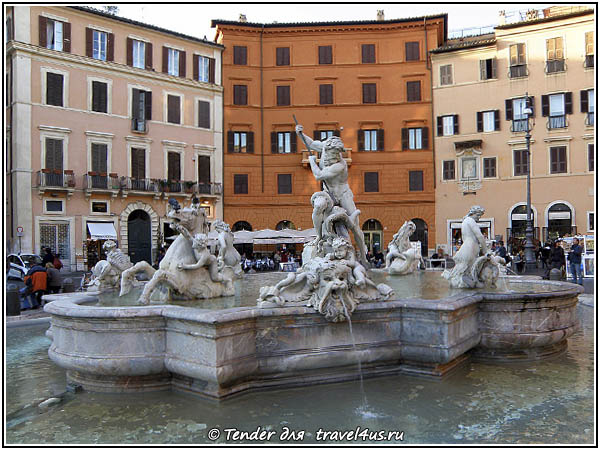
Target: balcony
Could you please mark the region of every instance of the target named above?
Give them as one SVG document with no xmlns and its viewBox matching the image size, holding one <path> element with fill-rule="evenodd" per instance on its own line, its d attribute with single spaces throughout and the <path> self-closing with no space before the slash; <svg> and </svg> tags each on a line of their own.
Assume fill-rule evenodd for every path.
<svg viewBox="0 0 600 450">
<path fill-rule="evenodd" d="M 592 112 L 588 112 L 586 116 L 585 123 L 586 126 L 594 126 L 594 122 L 595 118 L 594 115 L 595 115 L 593 111 Z"/>
<path fill-rule="evenodd" d="M 552 60 L 546 61 L 546 74 L 548 74 L 562 72 L 566 71 L 566 67 L 564 59 L 559 59 L 557 60 Z"/>
<path fill-rule="evenodd" d="M 147 120 L 143 119 L 132 118 L 131 125 L 131 130 L 135 132 L 142 133 L 147 133 L 148 131 Z"/>
<path fill-rule="evenodd" d="M 584 67 L 587 68 L 593 68 L 595 64 L 594 61 L 594 56 L 592 53 L 591 55 L 587 55 L 585 56 Z"/>
<path fill-rule="evenodd" d="M 110 193 L 114 199 L 121 188 L 121 183 L 116 173 L 109 173 L 111 174 L 93 172 L 89 172 L 83 176 L 83 184 L 86 196 L 89 197 L 93 193 Z"/>
<path fill-rule="evenodd" d="M 47 191 L 55 191 L 66 192 L 69 197 L 72 195 L 75 189 L 75 178 L 72 170 L 48 169 L 42 169 L 37 172 L 37 186 L 40 196 Z"/>
<path fill-rule="evenodd" d="M 350 148 L 345 148 L 343 153 L 342 154 L 343 159 L 345 160 L 348 166 L 351 166 L 352 162 L 352 149 Z M 309 157 L 311 153 L 307 150 L 303 150 L 302 153 L 302 162 L 301 160 L 302 165 L 306 168 L 310 168 L 309 159 Z M 318 165 L 320 161 L 320 159 L 318 156 L 316 161 Z"/>
<path fill-rule="evenodd" d="M 528 125 L 527 124 L 528 120 L 526 119 L 516 119 L 512 121 L 511 128 L 511 132 L 526 132 L 527 130 Z"/>
<path fill-rule="evenodd" d="M 222 194 L 222 183 L 195 183 L 193 189 L 194 189 L 194 193 L 200 196 L 218 196 Z"/>
<path fill-rule="evenodd" d="M 193 194 L 201 197 L 214 196 L 218 196 L 222 194 L 222 183 L 196 183 L 192 181 L 172 180 L 157 180 L 164 197 L 175 196 L 184 196 L 189 199 Z"/>
<path fill-rule="evenodd" d="M 156 199 L 160 198 L 161 194 L 160 186 L 158 180 L 150 179 L 144 179 L 129 177 L 122 177 L 122 182 L 121 186 L 122 190 L 122 195 L 125 199 L 129 194 L 144 195 L 153 195 Z"/>
<path fill-rule="evenodd" d="M 568 125 L 566 118 L 566 115 L 558 115 L 556 116 L 550 116 L 547 123 L 547 129 L 557 129 L 566 128 Z"/>
<path fill-rule="evenodd" d="M 527 65 L 525 64 L 521 64 L 523 65 L 518 65 L 510 66 L 509 77 L 512 78 L 518 78 L 527 77 L 528 75 Z"/>
</svg>

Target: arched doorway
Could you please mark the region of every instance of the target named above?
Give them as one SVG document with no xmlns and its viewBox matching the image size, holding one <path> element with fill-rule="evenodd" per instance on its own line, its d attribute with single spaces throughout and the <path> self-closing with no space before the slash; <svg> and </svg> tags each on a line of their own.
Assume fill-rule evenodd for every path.
<svg viewBox="0 0 600 450">
<path fill-rule="evenodd" d="M 547 234 L 547 238 L 556 239 L 569 234 L 576 234 L 576 229 L 572 226 L 573 220 L 573 213 L 571 208 L 565 203 L 554 203 L 548 210 Z"/>
<path fill-rule="evenodd" d="M 369 219 L 363 223 L 362 229 L 364 236 L 365 244 L 368 251 L 374 254 L 376 249 L 383 252 L 383 247 L 382 243 L 383 239 L 383 228 L 381 224 L 378 220 L 374 219 Z"/>
<path fill-rule="evenodd" d="M 253 254 L 253 245 L 250 241 L 246 243 L 238 244 L 234 244 L 234 248 L 237 250 L 240 255 L 247 258 L 251 258 Z M 252 231 L 252 227 L 251 224 L 245 221 L 238 221 L 233 224 L 232 229 L 233 232 L 244 231 Z"/>
<path fill-rule="evenodd" d="M 127 237 L 128 235 L 128 253 L 133 264 L 143 260 L 151 264 L 152 260 L 151 250 L 152 248 L 152 241 L 151 220 L 149 214 L 143 210 L 137 209 L 130 213 L 127 220 L 128 224 Z"/>
<path fill-rule="evenodd" d="M 245 221 L 238 221 L 233 224 L 232 229 L 233 232 L 242 231 L 252 231 L 252 227 L 251 224 Z"/>
<path fill-rule="evenodd" d="M 421 250 L 422 256 L 427 257 L 428 255 L 428 227 L 426 223 L 423 219 L 418 218 L 414 218 L 410 220 L 415 224 L 416 228 L 415 232 L 408 239 L 413 242 L 420 241 L 421 243 Z"/>
<path fill-rule="evenodd" d="M 279 231 L 287 229 L 295 230 L 297 228 L 296 227 L 293 223 L 293 222 L 286 220 L 282 220 L 284 221 L 280 221 L 276 226 L 276 230 Z"/>
</svg>

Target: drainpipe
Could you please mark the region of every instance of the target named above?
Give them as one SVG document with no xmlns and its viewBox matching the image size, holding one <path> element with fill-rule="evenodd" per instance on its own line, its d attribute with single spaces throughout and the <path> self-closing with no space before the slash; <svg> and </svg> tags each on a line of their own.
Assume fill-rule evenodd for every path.
<svg viewBox="0 0 600 450">
<path fill-rule="evenodd" d="M 260 42 L 260 120 L 261 142 L 261 192 L 264 193 L 264 108 L 263 85 L 263 45 L 264 23 L 261 27 Z"/>
<path fill-rule="evenodd" d="M 425 39 L 426 59 L 426 67 L 430 74 L 431 115 L 431 134 L 432 138 L 431 140 L 433 159 L 433 164 L 434 176 L 433 180 L 434 184 L 434 192 L 436 187 L 436 181 L 437 173 L 436 169 L 435 146 L 435 134 L 434 130 L 436 125 L 434 119 L 435 118 L 434 113 L 433 88 L 433 80 L 432 65 L 430 64 L 430 60 L 428 46 L 426 22 L 426 18 L 424 18 L 424 35 Z"/>
<path fill-rule="evenodd" d="M 222 153 L 221 168 L 222 174 L 221 181 L 221 193 L 222 211 L 222 215 L 221 219 L 225 221 L 225 208 L 224 204 L 225 196 L 225 156 L 227 143 L 226 140 L 225 119 L 224 106 L 225 95 L 224 94 L 223 71 L 223 58 L 224 48 L 221 48 L 220 53 L 221 53 L 220 64 L 220 83 L 221 87 L 222 117 Z"/>
</svg>

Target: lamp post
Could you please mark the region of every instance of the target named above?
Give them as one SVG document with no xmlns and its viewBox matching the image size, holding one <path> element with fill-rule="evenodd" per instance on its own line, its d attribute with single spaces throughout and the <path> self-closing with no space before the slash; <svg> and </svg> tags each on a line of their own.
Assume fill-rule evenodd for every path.
<svg viewBox="0 0 600 450">
<path fill-rule="evenodd" d="M 538 267 L 537 264 L 534 251 L 533 234 L 533 225 L 531 203 L 531 179 L 531 163 L 530 165 L 531 158 L 530 143 L 531 139 L 529 118 L 533 111 L 529 103 L 529 97 L 527 92 L 525 98 L 525 108 L 523 112 L 526 116 L 526 133 L 525 137 L 526 141 L 527 165 L 527 215 L 526 228 L 525 259 L 526 271 L 529 272 Z"/>
</svg>

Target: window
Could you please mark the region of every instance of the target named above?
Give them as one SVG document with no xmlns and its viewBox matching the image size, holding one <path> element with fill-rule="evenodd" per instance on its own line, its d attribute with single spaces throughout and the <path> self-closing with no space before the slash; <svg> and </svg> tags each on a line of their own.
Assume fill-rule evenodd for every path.
<svg viewBox="0 0 600 450">
<path fill-rule="evenodd" d="M 278 188 L 278 194 L 291 194 L 292 192 L 292 175 L 290 174 L 278 174 L 277 176 Z"/>
<path fill-rule="evenodd" d="M 440 85 L 450 85 L 453 83 L 452 74 L 452 66 L 453 65 L 450 64 L 446 65 L 440 66 Z"/>
<path fill-rule="evenodd" d="M 248 194 L 248 175 L 246 174 L 234 174 L 234 194 Z"/>
<path fill-rule="evenodd" d="M 407 93 L 407 101 L 411 102 L 412 101 L 421 101 L 421 82 L 419 81 L 409 81 L 406 83 Z"/>
<path fill-rule="evenodd" d="M 405 47 L 406 61 L 416 61 L 420 60 L 419 42 L 406 42 Z"/>
<path fill-rule="evenodd" d="M 591 31 L 585 33 L 585 58 L 584 67 L 589 68 L 594 68 L 594 33 Z"/>
<path fill-rule="evenodd" d="M 146 91 L 134 88 L 132 91 L 132 131 L 146 132 L 146 121 L 151 120 L 152 101 L 152 95 L 151 91 Z"/>
<path fill-rule="evenodd" d="M 376 84 L 374 83 L 364 83 L 362 84 L 363 96 L 363 103 L 376 103 L 377 101 L 377 93 Z"/>
<path fill-rule="evenodd" d="M 497 79 L 497 62 L 496 58 L 489 58 L 491 59 L 480 60 L 480 80 Z"/>
<path fill-rule="evenodd" d="M 103 82 L 97 81 L 92 81 L 92 111 L 104 113 L 108 112 L 107 111 L 108 99 L 108 84 Z"/>
<path fill-rule="evenodd" d="M 375 45 L 373 44 L 362 44 L 362 55 L 361 62 L 364 63 L 375 63 Z"/>
<path fill-rule="evenodd" d="M 402 149 L 404 150 L 408 149 L 412 150 L 421 149 L 428 149 L 428 127 L 422 127 L 420 128 L 402 128 Z"/>
<path fill-rule="evenodd" d="M 211 161 L 210 156 L 206 155 L 197 155 L 198 163 L 198 182 L 199 184 L 198 189 L 199 193 L 211 193 L 210 185 L 211 181 Z"/>
<path fill-rule="evenodd" d="M 548 123 L 547 125 L 549 129 L 565 128 L 568 126 L 566 118 L 566 114 L 572 114 L 572 93 L 570 92 L 565 93 L 546 95 L 542 95 L 542 116 L 549 117 Z"/>
<path fill-rule="evenodd" d="M 228 152 L 233 153 L 253 153 L 254 141 L 253 137 L 254 133 L 252 132 L 246 132 L 228 131 Z"/>
<path fill-rule="evenodd" d="M 424 190 L 423 185 L 423 171 L 409 171 L 409 191 L 422 191 Z"/>
<path fill-rule="evenodd" d="M 529 118 L 535 117 L 534 101 L 534 97 L 530 96 L 527 100 L 525 97 L 513 99 L 508 99 L 505 101 L 506 111 L 506 120 L 512 121 L 511 128 L 511 132 L 518 132 L 527 131 L 528 127 L 528 116 L 524 112 L 527 107 L 531 108 L 532 112 L 529 116 Z"/>
<path fill-rule="evenodd" d="M 131 147 L 131 178 L 138 180 L 142 180 L 146 178 L 146 153 L 144 148 L 135 148 Z M 136 189 L 135 185 L 133 188 Z"/>
<path fill-rule="evenodd" d="M 49 105 L 59 106 L 63 106 L 63 84 L 64 76 L 61 74 L 49 72 L 46 72 L 46 104 Z"/>
<path fill-rule="evenodd" d="M 479 179 L 478 168 L 478 159 L 474 157 L 464 157 L 460 159 L 460 167 L 461 171 L 460 176 L 461 180 L 468 180 Z"/>
<path fill-rule="evenodd" d="M 437 121 L 438 136 L 446 136 L 458 134 L 458 115 L 448 115 L 446 116 L 438 116 Z"/>
<path fill-rule="evenodd" d="M 276 65 L 279 66 L 289 66 L 290 64 L 290 51 L 289 47 L 280 47 L 276 48 Z"/>
<path fill-rule="evenodd" d="M 594 89 L 589 89 L 580 91 L 580 100 L 581 112 L 586 114 L 585 124 L 588 126 L 594 126 L 595 94 Z"/>
<path fill-rule="evenodd" d="M 198 103 L 198 127 L 205 128 L 210 128 L 210 102 L 199 100 Z"/>
<path fill-rule="evenodd" d="M 313 136 L 314 140 L 325 140 L 330 137 L 335 136 L 340 136 L 340 134 L 339 130 L 315 130 Z"/>
<path fill-rule="evenodd" d="M 550 147 L 550 173 L 554 174 L 557 173 L 567 173 L 566 146 L 557 146 L 555 147 Z"/>
<path fill-rule="evenodd" d="M 145 67 L 145 43 L 141 41 L 137 40 L 132 40 L 132 63 L 133 67 L 144 69 Z"/>
<path fill-rule="evenodd" d="M 379 183 L 378 172 L 364 172 L 364 192 L 379 192 Z"/>
<path fill-rule="evenodd" d="M 331 84 L 321 84 L 323 85 L 319 85 L 319 98 L 320 104 L 333 104 L 333 85 Z"/>
<path fill-rule="evenodd" d="M 64 209 L 64 201 L 62 200 L 45 200 L 45 213 L 62 213 Z"/>
<path fill-rule="evenodd" d="M 289 106 L 290 104 L 290 86 L 277 86 L 277 105 L 280 106 Z"/>
<path fill-rule="evenodd" d="M 318 48 L 319 60 L 319 64 L 332 64 L 332 46 L 328 45 L 330 46 L 319 46 Z"/>
<path fill-rule="evenodd" d="M 445 160 L 447 161 L 443 161 L 443 180 L 454 180 L 455 178 L 455 161 L 453 160 Z"/>
<path fill-rule="evenodd" d="M 94 213 L 104 214 L 108 213 L 108 202 L 102 201 L 92 201 L 91 204 L 91 212 Z"/>
<path fill-rule="evenodd" d="M 384 129 L 371 129 L 369 130 L 359 130 L 358 135 L 358 139 L 359 151 L 380 151 L 384 150 Z"/>
<path fill-rule="evenodd" d="M 234 59 L 233 64 L 236 65 L 247 65 L 247 47 L 245 46 L 235 46 L 233 47 L 234 53 Z"/>
<path fill-rule="evenodd" d="M 177 181 L 181 180 L 181 157 L 180 153 L 176 152 L 167 152 L 167 180 L 173 181 Z"/>
<path fill-rule="evenodd" d="M 193 57 L 193 79 L 204 82 L 213 83 L 215 82 L 215 59 L 208 57 L 194 54 Z"/>
<path fill-rule="evenodd" d="M 509 74 L 510 78 L 514 78 L 523 77 L 527 76 L 527 67 L 525 54 L 526 48 L 524 43 L 520 43 L 518 44 L 514 44 L 510 46 L 510 70 Z"/>
<path fill-rule="evenodd" d="M 181 97 L 176 95 L 167 95 L 167 123 L 180 124 L 181 122 Z"/>
<path fill-rule="evenodd" d="M 528 157 L 527 150 L 514 150 L 513 153 L 514 171 L 514 176 L 518 176 L 527 175 L 528 171 L 529 171 L 528 166 Z"/>
<path fill-rule="evenodd" d="M 45 47 L 52 50 L 63 51 L 63 30 L 64 22 L 46 19 L 46 43 Z M 39 33 L 41 34 L 43 33 L 42 28 Z"/>
<path fill-rule="evenodd" d="M 247 105 L 247 85 L 234 85 L 233 88 L 233 95 L 234 93 L 233 104 L 236 105 Z"/>
<path fill-rule="evenodd" d="M 296 153 L 297 147 L 297 141 L 295 132 L 271 132 L 271 153 Z"/>
<path fill-rule="evenodd" d="M 180 75 L 180 51 L 171 48 L 167 48 L 167 72 L 169 75 L 178 76 Z"/>
<path fill-rule="evenodd" d="M 497 176 L 496 173 L 496 165 L 497 167 L 496 159 L 495 157 L 491 157 L 489 158 L 483 158 L 483 177 L 486 178 L 494 178 Z"/>
<path fill-rule="evenodd" d="M 589 144 L 587 145 L 588 149 L 588 170 L 590 171 L 594 171 L 595 169 L 595 144 Z"/>
<path fill-rule="evenodd" d="M 107 58 L 107 33 L 101 31 L 93 30 L 93 49 L 92 56 L 94 59 L 103 60 L 105 61 Z"/>
<path fill-rule="evenodd" d="M 93 188 L 100 188 L 107 189 L 108 155 L 108 148 L 107 144 L 97 143 L 91 143 L 91 186 Z"/>
<path fill-rule="evenodd" d="M 477 132 L 487 132 L 496 131 L 500 129 L 500 123 L 499 110 L 492 111 L 477 112 Z"/>
<path fill-rule="evenodd" d="M 561 72 L 565 70 L 564 57 L 563 38 L 561 37 L 546 39 L 546 73 L 550 73 Z"/>
</svg>

